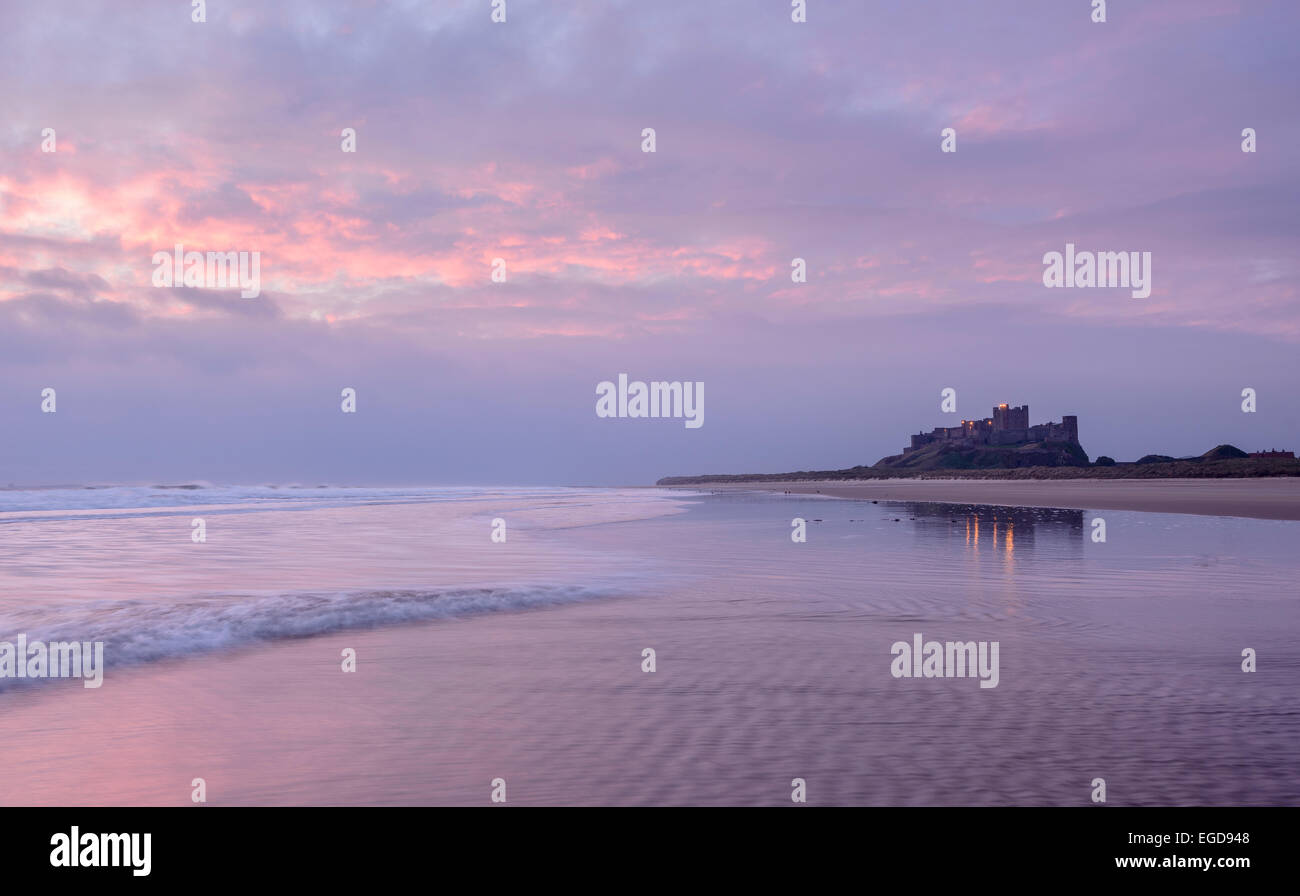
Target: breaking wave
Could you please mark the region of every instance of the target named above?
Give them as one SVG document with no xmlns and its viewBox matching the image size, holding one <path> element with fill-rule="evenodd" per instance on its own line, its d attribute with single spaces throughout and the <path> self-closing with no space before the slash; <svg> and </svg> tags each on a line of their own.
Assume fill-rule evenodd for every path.
<svg viewBox="0 0 1300 896">
<path fill-rule="evenodd" d="M 0 640 L 14 641 L 23 632 L 29 641 L 104 641 L 104 665 L 110 669 L 278 641 L 355 630 L 504 611 L 524 610 L 615 596 L 614 591 L 581 586 L 535 585 L 531 586 L 460 587 L 342 592 L 311 592 L 256 596 L 218 595 L 163 602 L 143 601 L 99 601 L 42 610 L 40 619 L 27 622 L 19 614 L 0 615 Z M 2 678 L 0 690 L 26 679 Z"/>
</svg>

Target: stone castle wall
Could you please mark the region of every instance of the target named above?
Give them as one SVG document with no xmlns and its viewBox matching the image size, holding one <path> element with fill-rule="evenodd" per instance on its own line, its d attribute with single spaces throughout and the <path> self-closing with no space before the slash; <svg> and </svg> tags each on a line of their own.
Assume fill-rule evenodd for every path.
<svg viewBox="0 0 1300 896">
<path fill-rule="evenodd" d="M 929 433 L 919 433 L 911 436 L 910 445 L 902 452 L 906 454 L 936 442 L 951 443 L 958 447 L 976 447 L 982 445 L 1010 445 L 1046 441 L 1079 443 L 1077 416 L 1067 415 L 1060 421 L 1029 426 L 1029 405 L 1017 407 L 999 405 L 994 408 L 992 417 L 981 420 L 964 420 L 959 427 L 937 427 Z"/>
</svg>

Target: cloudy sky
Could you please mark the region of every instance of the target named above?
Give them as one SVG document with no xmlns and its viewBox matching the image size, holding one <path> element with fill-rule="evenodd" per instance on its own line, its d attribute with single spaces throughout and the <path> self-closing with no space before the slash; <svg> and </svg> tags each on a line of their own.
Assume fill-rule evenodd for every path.
<svg viewBox="0 0 1300 896">
<path fill-rule="evenodd" d="M 994 402 L 1029 403 L 1034 423 L 1074 412 L 1090 455 L 1194 454 L 1226 441 L 1247 449 L 1300 446 L 1300 153 L 1300 7 L 1289 0 L 1111 1 L 1106 24 L 1091 22 L 1091 1 L 808 2 L 808 22 L 793 24 L 787 0 L 655 2 L 508 0 L 506 24 L 490 22 L 491 2 L 208 2 L 206 23 L 192 23 L 189 0 L 128 3 L 3 4 L 0 15 L 0 485 L 100 482 L 640 484 L 666 474 L 830 468 L 871 462 L 902 449 L 909 433 L 987 413 Z M 706 424 L 596 418 L 595 385 L 622 372 L 641 379 L 704 381 Z M 1153 291 L 1044 288 L 1042 256 L 1069 241 L 1081 249 L 1152 252 Z M 180 244 L 193 251 L 259 251 L 263 292 L 152 286 L 153 254 Z M 957 389 L 958 415 L 940 414 L 940 390 Z M 342 388 L 357 389 L 357 414 L 340 412 Z M 1240 412 L 1244 387 L 1258 390 L 1258 413 Z M 794 257 L 807 259 L 808 283 L 790 281 Z M 940 152 L 941 130 L 956 130 L 957 153 Z M 40 412 L 45 387 L 57 389 L 57 413 Z M 1257 130 L 1258 152 L 1240 150 L 1245 127 Z M 342 129 L 356 129 L 356 153 L 341 151 Z M 507 283 L 489 279 L 496 257 L 506 259 Z M 645 127 L 656 129 L 656 153 L 641 152 Z M 42 152 L 44 129 L 55 129 L 56 152 Z"/>
</svg>

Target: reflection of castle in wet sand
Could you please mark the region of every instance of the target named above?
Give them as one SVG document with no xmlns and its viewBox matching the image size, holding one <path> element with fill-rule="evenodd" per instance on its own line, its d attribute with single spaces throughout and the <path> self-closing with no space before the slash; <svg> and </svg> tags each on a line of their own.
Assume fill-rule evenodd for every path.
<svg viewBox="0 0 1300 896">
<path fill-rule="evenodd" d="M 1032 549 L 1038 539 L 1053 542 L 1053 548 L 1071 544 L 1081 553 L 1086 536 L 1084 510 L 1022 507 L 991 505 L 952 504 L 925 502 L 887 502 L 906 509 L 909 518 L 929 536 L 946 536 L 950 539 L 960 539 L 973 549 L 1011 553 Z"/>
</svg>

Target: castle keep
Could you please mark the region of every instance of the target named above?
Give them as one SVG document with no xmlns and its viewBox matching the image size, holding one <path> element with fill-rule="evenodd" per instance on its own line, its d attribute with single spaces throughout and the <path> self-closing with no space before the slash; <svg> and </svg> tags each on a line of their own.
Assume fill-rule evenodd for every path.
<svg viewBox="0 0 1300 896">
<path fill-rule="evenodd" d="M 1001 404 L 993 408 L 993 416 L 982 420 L 964 420 L 957 427 L 937 427 L 929 433 L 921 433 L 911 436 L 911 446 L 904 449 L 904 455 L 930 444 L 938 442 L 951 443 L 954 447 L 969 448 L 983 446 L 1013 445 L 1036 442 L 1064 442 L 1078 444 L 1077 415 L 1063 416 L 1061 423 L 1051 422 L 1030 426 L 1028 405 L 1016 407 Z"/>
</svg>

